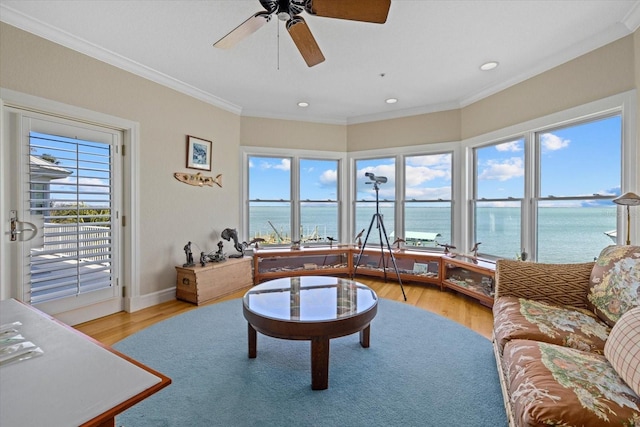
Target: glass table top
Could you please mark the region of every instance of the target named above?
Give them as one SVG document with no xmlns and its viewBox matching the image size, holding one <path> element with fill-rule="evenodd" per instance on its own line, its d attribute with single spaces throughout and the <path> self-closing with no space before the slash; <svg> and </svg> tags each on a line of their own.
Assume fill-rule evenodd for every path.
<svg viewBox="0 0 640 427">
<path fill-rule="evenodd" d="M 326 276 L 304 276 L 275 279 L 255 286 L 244 295 L 243 302 L 245 308 L 261 316 L 286 321 L 292 321 L 307 322 L 336 320 L 353 316 L 364 312 L 377 305 L 377 296 L 373 290 L 362 284 L 349 279 Z"/>
</svg>

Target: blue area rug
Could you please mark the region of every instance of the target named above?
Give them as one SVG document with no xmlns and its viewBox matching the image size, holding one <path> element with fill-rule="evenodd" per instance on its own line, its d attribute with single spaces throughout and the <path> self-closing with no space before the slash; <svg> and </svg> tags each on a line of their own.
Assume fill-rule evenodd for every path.
<svg viewBox="0 0 640 427">
<path fill-rule="evenodd" d="M 439 426 L 497 427 L 507 425 L 495 362 L 490 341 L 474 332 L 438 315 L 398 302 L 381 299 L 371 330 L 371 348 L 360 347 L 358 334 L 331 340 L 330 355 L 329 389 L 315 392 L 310 387 L 310 343 L 306 341 L 286 341 L 258 334 L 258 355 L 256 359 L 247 358 L 247 325 L 242 313 L 242 301 L 237 299 L 196 309 L 154 325 L 117 343 L 114 348 L 173 378 L 170 386 L 128 410 L 117 418 L 116 425 L 128 427 L 155 426 Z"/>
</svg>

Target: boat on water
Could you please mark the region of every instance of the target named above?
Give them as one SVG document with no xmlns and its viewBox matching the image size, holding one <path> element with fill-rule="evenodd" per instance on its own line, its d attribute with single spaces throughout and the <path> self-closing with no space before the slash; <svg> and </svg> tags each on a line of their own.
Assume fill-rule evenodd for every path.
<svg viewBox="0 0 640 427">
<path fill-rule="evenodd" d="M 406 246 L 432 246 L 436 243 L 436 239 L 442 235 L 436 232 L 417 232 L 407 231 L 404 238 Z M 394 240 L 393 237 L 394 233 L 390 232 L 389 238 L 392 242 Z"/>
<path fill-rule="evenodd" d="M 610 237 L 613 242 L 616 243 L 617 243 L 617 230 L 613 230 L 603 233 L 605 234 L 609 237 Z"/>
</svg>

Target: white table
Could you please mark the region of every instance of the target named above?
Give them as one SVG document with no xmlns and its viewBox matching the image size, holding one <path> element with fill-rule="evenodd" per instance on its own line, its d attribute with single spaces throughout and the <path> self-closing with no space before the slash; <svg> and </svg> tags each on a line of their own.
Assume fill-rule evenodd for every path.
<svg viewBox="0 0 640 427">
<path fill-rule="evenodd" d="M 0 366 L 0 425 L 4 427 L 33 426 L 114 426 L 116 415 L 170 384 L 169 378 L 127 357 L 41 312 L 16 300 L 0 300 L 0 325 L 19 321 L 23 325 L 18 327 L 23 336 L 43 350 L 43 355 L 31 359 Z"/>
</svg>

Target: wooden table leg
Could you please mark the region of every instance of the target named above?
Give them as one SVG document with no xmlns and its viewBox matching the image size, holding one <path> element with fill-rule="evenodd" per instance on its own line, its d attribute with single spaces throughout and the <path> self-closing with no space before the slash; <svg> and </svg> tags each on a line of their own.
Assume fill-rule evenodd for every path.
<svg viewBox="0 0 640 427">
<path fill-rule="evenodd" d="M 329 338 L 325 336 L 326 337 L 314 337 L 311 341 L 311 359 L 312 387 L 313 390 L 323 390 L 328 388 L 329 360 L 330 349 Z"/>
<path fill-rule="evenodd" d="M 370 325 L 367 325 L 367 327 L 361 330 L 360 333 L 360 343 L 363 348 L 369 348 L 370 346 Z"/>
<path fill-rule="evenodd" d="M 256 358 L 257 352 L 257 333 L 250 323 L 248 323 L 248 357 L 251 358 Z"/>
</svg>

